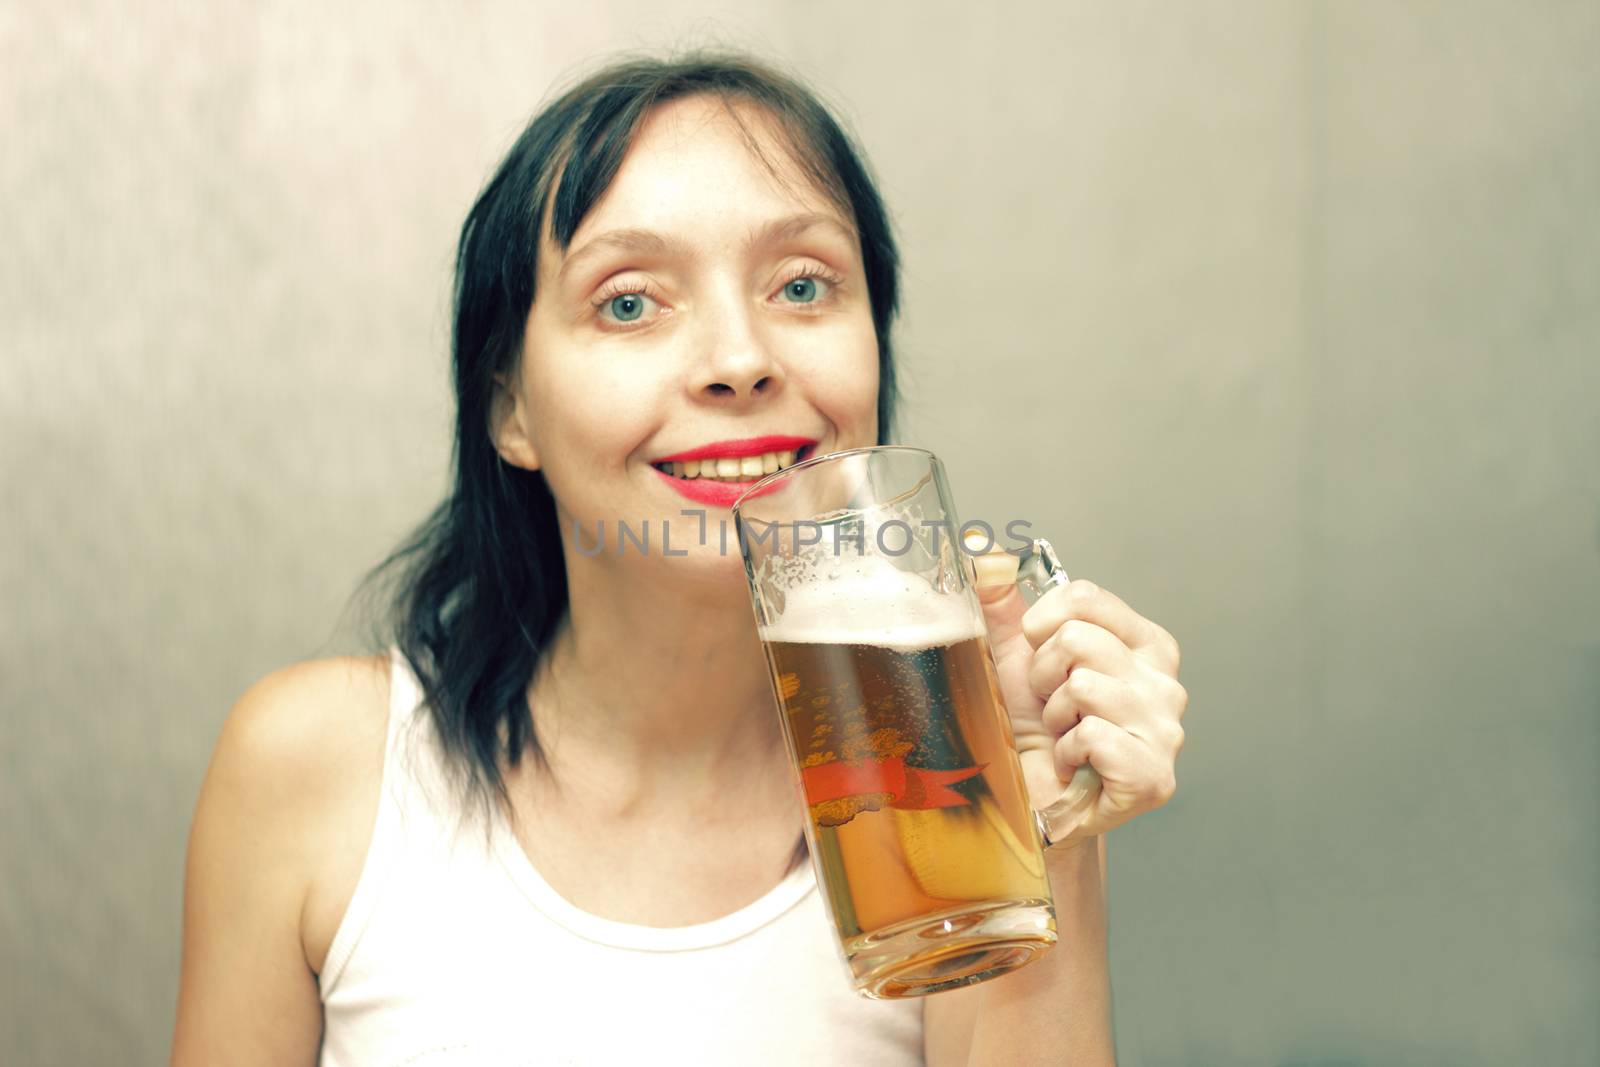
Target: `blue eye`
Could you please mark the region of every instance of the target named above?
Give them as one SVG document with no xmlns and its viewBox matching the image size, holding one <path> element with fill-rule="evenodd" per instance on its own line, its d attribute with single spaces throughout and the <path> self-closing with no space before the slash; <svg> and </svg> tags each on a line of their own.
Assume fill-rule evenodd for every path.
<svg viewBox="0 0 1600 1067">
<path fill-rule="evenodd" d="M 800 277 L 785 284 L 783 292 L 787 301 L 797 303 L 811 303 L 820 297 L 819 286 L 827 286 L 820 279 L 809 277 Z"/>
<path fill-rule="evenodd" d="M 625 293 L 613 297 L 606 305 L 612 317 L 621 322 L 628 322 L 637 320 L 643 313 L 645 306 L 645 297 L 638 293 Z"/>
</svg>

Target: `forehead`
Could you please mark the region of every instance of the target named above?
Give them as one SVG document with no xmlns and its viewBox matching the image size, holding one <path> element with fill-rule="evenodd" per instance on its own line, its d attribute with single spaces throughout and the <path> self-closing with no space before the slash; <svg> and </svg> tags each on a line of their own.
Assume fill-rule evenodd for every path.
<svg viewBox="0 0 1600 1067">
<path fill-rule="evenodd" d="M 793 148 L 773 117 L 760 107 L 703 95 L 673 100 L 657 106 L 641 122 L 610 186 L 579 224 L 569 248 L 578 248 L 592 235 L 622 227 L 706 236 L 736 230 L 752 231 L 773 220 L 801 213 L 830 216 L 853 235 L 855 229 L 797 159 Z"/>
</svg>

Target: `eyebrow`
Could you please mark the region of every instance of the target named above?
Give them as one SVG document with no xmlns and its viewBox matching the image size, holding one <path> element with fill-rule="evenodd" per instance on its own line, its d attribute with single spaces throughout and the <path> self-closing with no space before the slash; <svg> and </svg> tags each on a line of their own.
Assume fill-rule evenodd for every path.
<svg viewBox="0 0 1600 1067">
<path fill-rule="evenodd" d="M 607 231 L 598 235 L 584 244 L 581 248 L 565 257 L 558 272 L 558 281 L 566 279 L 576 265 L 607 251 L 619 251 L 660 256 L 679 249 L 679 245 L 652 231 L 629 228 Z"/>
<path fill-rule="evenodd" d="M 558 281 L 562 281 L 585 261 L 606 252 L 617 251 L 656 256 L 685 252 L 685 245 L 649 229 L 625 228 L 603 232 L 588 241 L 576 251 L 565 257 L 557 274 Z M 855 233 L 834 215 L 823 213 L 803 213 L 769 222 L 752 230 L 747 241 L 747 247 L 764 247 L 796 239 L 816 229 L 828 230 L 854 244 Z"/>
<path fill-rule="evenodd" d="M 794 239 L 816 229 L 828 229 L 854 244 L 855 232 L 834 215 L 825 213 L 805 213 L 773 221 L 753 231 L 749 242 L 752 247 L 774 244 Z"/>
</svg>

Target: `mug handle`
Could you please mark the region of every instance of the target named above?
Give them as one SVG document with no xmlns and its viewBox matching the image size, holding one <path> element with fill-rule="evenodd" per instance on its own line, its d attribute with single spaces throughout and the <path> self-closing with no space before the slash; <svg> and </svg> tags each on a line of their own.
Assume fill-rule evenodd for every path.
<svg viewBox="0 0 1600 1067">
<path fill-rule="evenodd" d="M 1050 848 L 1064 840 L 1082 823 L 1094 806 L 1101 789 L 1101 779 L 1091 765 L 1084 763 L 1078 767 L 1062 796 L 1044 809 L 1034 809 L 1035 820 L 1044 848 Z M 1035 539 L 1019 555 L 1009 552 L 1004 554 L 1017 560 L 1014 581 L 1021 591 L 1025 601 L 1031 606 L 1054 587 L 1068 584 L 1070 578 L 1050 543 L 1044 539 Z M 993 555 L 985 558 L 986 562 L 1000 557 Z"/>
</svg>

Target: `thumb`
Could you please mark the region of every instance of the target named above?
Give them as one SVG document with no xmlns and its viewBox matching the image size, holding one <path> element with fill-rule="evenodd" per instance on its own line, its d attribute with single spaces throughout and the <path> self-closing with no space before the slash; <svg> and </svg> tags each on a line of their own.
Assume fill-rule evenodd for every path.
<svg viewBox="0 0 1600 1067">
<path fill-rule="evenodd" d="M 1022 618 L 1028 608 L 1017 582 L 1017 558 L 1003 549 L 992 546 L 989 551 L 972 557 L 976 578 L 974 586 L 992 643 L 1002 643 L 1022 632 Z"/>
</svg>

